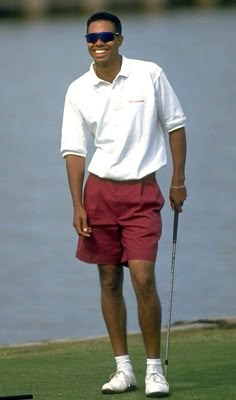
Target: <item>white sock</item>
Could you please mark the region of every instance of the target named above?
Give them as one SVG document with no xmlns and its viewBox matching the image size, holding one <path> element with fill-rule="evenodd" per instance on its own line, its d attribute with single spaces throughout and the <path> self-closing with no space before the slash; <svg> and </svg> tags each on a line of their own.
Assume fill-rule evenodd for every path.
<svg viewBox="0 0 236 400">
<path fill-rule="evenodd" d="M 162 374 L 163 374 L 162 366 L 161 364 L 161 360 L 159 359 L 151 359 L 147 358 L 147 362 L 146 375 L 147 375 L 158 372 Z"/>
<path fill-rule="evenodd" d="M 117 370 L 124 370 L 128 372 L 133 372 L 133 369 L 131 364 L 129 355 L 122 355 L 124 356 L 119 356 L 115 357 L 116 364 L 117 366 Z"/>
</svg>

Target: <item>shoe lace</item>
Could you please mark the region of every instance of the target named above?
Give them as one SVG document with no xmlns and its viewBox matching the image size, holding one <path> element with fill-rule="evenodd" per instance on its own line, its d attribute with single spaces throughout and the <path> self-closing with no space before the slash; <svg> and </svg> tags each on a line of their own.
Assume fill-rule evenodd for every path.
<svg viewBox="0 0 236 400">
<path fill-rule="evenodd" d="M 119 378 L 119 376 L 122 376 L 128 386 L 130 387 L 131 385 L 129 381 L 129 379 L 127 375 L 124 371 L 120 370 L 119 370 L 115 372 L 110 376 L 110 380 L 114 379 L 115 378 Z"/>
<path fill-rule="evenodd" d="M 153 373 L 152 373 L 148 376 L 148 380 L 150 380 L 150 379 L 157 383 L 166 383 L 166 381 L 163 375 L 157 372 Z"/>
</svg>

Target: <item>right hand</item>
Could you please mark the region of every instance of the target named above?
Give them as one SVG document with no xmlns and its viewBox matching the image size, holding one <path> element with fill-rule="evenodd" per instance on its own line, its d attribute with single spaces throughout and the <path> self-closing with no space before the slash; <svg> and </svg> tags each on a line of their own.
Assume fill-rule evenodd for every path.
<svg viewBox="0 0 236 400">
<path fill-rule="evenodd" d="M 187 191 L 185 186 L 183 185 L 184 186 L 176 189 L 171 186 L 169 192 L 169 197 L 172 210 L 174 210 L 176 209 L 180 214 L 183 210 L 183 204 L 187 197 Z"/>
<path fill-rule="evenodd" d="M 88 226 L 87 221 L 87 214 L 85 209 L 83 208 L 85 207 L 81 207 L 73 211 L 74 212 L 73 225 L 78 235 L 84 236 L 85 237 L 89 237 L 91 236 L 92 228 Z"/>
</svg>

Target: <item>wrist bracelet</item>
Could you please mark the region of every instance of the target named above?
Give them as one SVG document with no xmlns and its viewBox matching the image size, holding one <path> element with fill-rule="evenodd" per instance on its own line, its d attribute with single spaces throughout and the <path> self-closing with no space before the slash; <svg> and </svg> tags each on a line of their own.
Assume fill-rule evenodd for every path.
<svg viewBox="0 0 236 400">
<path fill-rule="evenodd" d="M 170 188 L 175 189 L 180 189 L 185 188 L 185 185 L 181 185 L 183 186 L 170 186 Z"/>
</svg>

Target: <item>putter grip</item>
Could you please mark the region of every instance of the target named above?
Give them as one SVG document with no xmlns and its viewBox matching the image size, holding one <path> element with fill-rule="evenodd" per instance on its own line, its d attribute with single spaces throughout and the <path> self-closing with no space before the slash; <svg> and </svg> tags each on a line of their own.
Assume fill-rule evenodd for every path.
<svg viewBox="0 0 236 400">
<path fill-rule="evenodd" d="M 178 220 L 179 212 L 175 209 L 174 214 L 174 220 L 173 235 L 173 242 L 176 243 L 177 239 L 178 222 Z"/>
<path fill-rule="evenodd" d="M 0 396 L 0 400 L 18 400 L 33 399 L 33 395 L 31 394 L 19 394 L 21 395 L 16 395 L 4 396 Z"/>
</svg>

